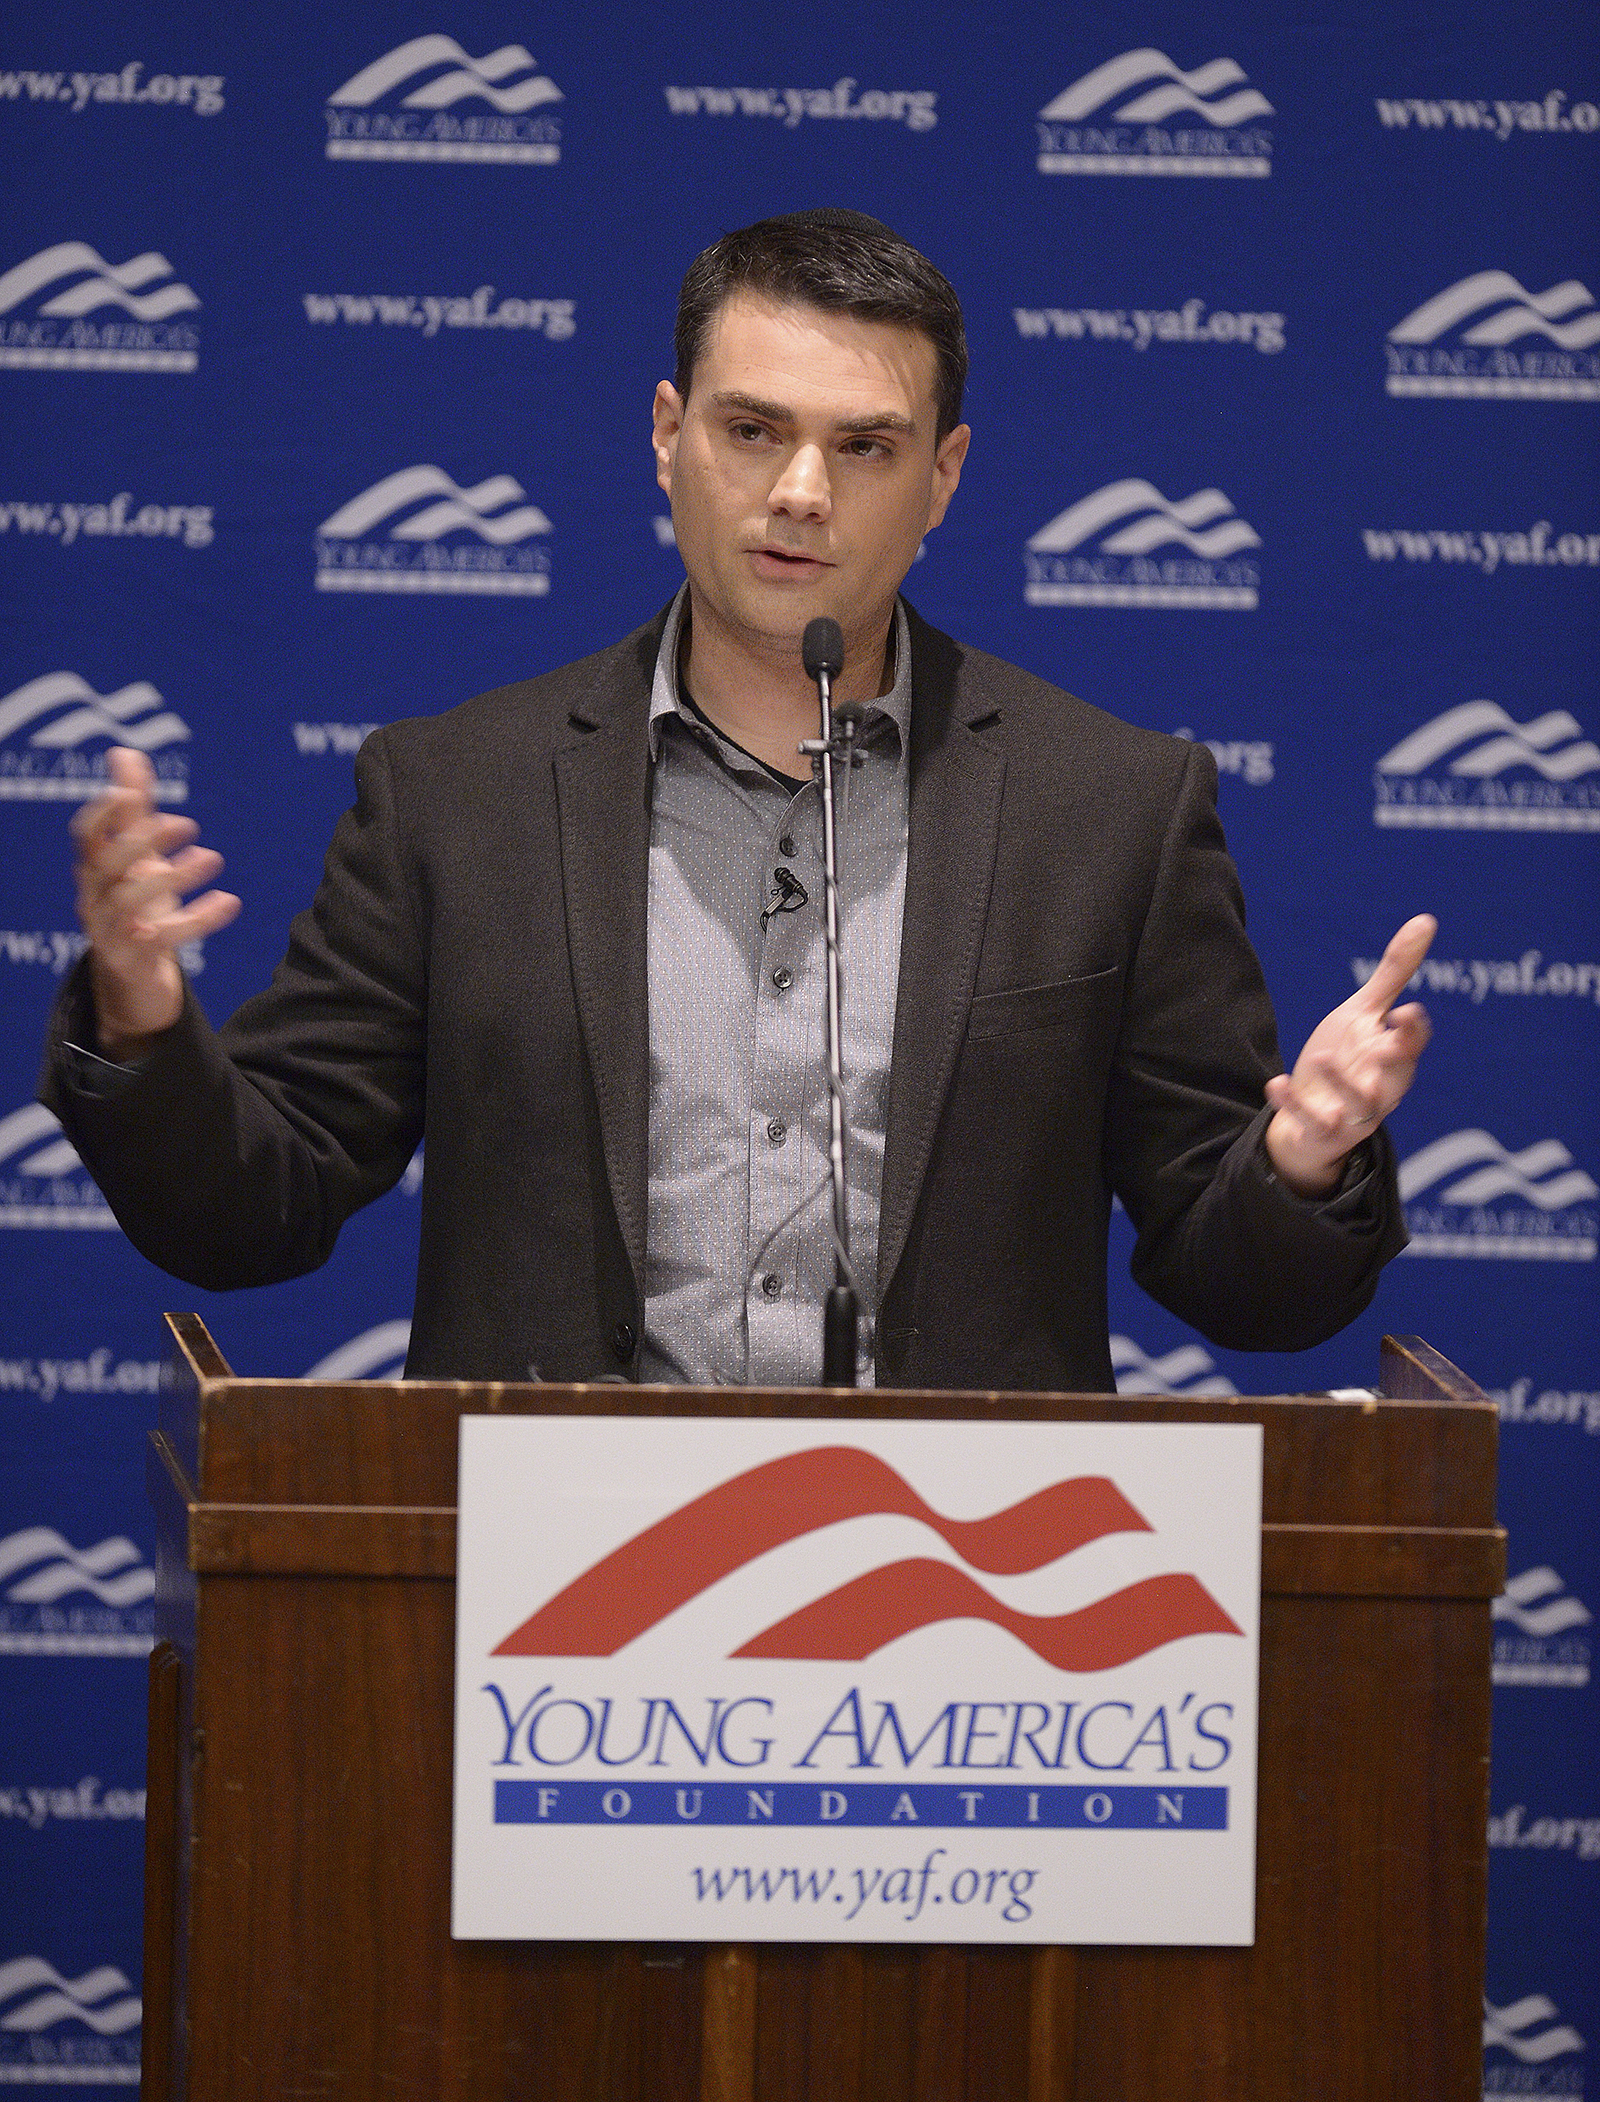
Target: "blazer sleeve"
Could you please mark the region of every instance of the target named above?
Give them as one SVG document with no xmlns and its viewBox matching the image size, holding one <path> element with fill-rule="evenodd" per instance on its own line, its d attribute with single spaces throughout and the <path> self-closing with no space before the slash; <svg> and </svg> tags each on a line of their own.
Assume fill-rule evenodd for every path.
<svg viewBox="0 0 1600 2102">
<path fill-rule="evenodd" d="M 88 969 L 82 962 L 64 987 L 50 1020 L 40 1098 L 56 1114 L 134 1246 L 158 1267 L 205 1289 L 276 1282 L 312 1270 L 328 1257 L 344 1219 L 397 1182 L 422 1135 L 426 978 L 414 882 L 407 877 L 388 753 L 381 730 L 368 739 L 356 761 L 357 801 L 337 827 L 315 901 L 292 924 L 288 950 L 269 987 L 214 1033 L 188 987 L 182 1015 L 127 1084 L 103 1093 L 78 1086 L 67 1045 L 92 1046 L 96 1039 Z"/>
<path fill-rule="evenodd" d="M 1132 1275 L 1157 1300 L 1219 1345 L 1240 1349 L 1300 1349 L 1327 1339 L 1366 1308 L 1385 1262 L 1405 1245 L 1391 1141 L 1382 1129 L 1366 1142 L 1366 1167 L 1325 1203 L 1296 1197 L 1275 1175 L 1261 1141 L 1272 1112 L 1262 1101 L 1265 1081 L 1283 1069 L 1269 995 L 1245 929 L 1242 897 L 1216 812 L 1216 765 L 1204 746 L 1194 745 L 1186 759 L 1129 977 L 1107 1123 L 1107 1174 L 1137 1229 Z"/>
</svg>

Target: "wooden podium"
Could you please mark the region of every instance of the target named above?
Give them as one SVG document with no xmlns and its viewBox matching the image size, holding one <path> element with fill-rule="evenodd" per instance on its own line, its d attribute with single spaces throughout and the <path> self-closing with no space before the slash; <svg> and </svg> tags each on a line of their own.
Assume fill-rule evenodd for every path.
<svg viewBox="0 0 1600 2102">
<path fill-rule="evenodd" d="M 1504 1583 L 1504 1537 L 1494 1524 L 1496 1411 L 1478 1388 L 1416 1339 L 1384 1340 L 1379 1400 L 740 1391 L 447 1383 L 318 1383 L 234 1378 L 197 1317 L 171 1316 L 176 1363 L 150 1465 L 159 1518 L 157 1644 L 151 1663 L 143 2087 L 148 2102 L 763 2102 L 1478 2102 L 1487 1858 L 1490 1601 Z M 1265 1430 L 1258 1939 L 1251 1949 L 693 1946 L 452 1942 L 448 1929 L 457 1419 L 491 1412 L 1263 1423 Z"/>
</svg>

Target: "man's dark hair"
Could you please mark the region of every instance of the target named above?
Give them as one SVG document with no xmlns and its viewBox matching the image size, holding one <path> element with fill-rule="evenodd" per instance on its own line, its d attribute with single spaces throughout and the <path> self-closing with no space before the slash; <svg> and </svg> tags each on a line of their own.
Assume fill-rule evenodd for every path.
<svg viewBox="0 0 1600 2102">
<path fill-rule="evenodd" d="M 724 302 L 737 291 L 915 329 L 931 340 L 936 356 L 937 437 L 941 439 L 959 423 L 968 361 L 960 303 L 949 281 L 923 255 L 883 223 L 853 210 L 820 208 L 767 219 L 725 235 L 696 258 L 682 283 L 675 328 L 675 387 L 685 398 L 713 319 Z"/>
</svg>

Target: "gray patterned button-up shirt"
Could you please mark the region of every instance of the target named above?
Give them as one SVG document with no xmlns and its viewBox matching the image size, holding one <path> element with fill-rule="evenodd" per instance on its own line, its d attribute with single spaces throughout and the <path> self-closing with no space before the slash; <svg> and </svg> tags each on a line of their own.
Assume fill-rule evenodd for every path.
<svg viewBox="0 0 1600 2102">
<path fill-rule="evenodd" d="M 810 783 L 795 791 L 703 721 L 680 691 L 676 672 L 687 591 L 675 602 L 657 657 L 649 729 L 654 764 L 649 865 L 649 1197 L 643 1380 L 809 1387 L 821 1378 L 823 1300 L 834 1279 L 828 1186 L 820 792 Z M 908 621 L 896 606 L 894 688 L 867 708 L 839 843 L 845 1085 L 851 1255 L 869 1316 L 875 1306 L 880 1196 L 906 867 L 911 676 Z M 863 1322 L 860 1383 L 872 1382 L 871 1322 Z"/>
</svg>

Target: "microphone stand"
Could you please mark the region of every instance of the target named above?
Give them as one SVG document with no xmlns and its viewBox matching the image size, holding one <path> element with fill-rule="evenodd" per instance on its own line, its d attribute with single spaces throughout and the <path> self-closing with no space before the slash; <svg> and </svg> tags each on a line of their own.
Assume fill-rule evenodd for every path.
<svg viewBox="0 0 1600 2102">
<path fill-rule="evenodd" d="M 836 1280 L 825 1301 L 822 1385 L 830 1387 L 856 1387 L 860 1307 L 850 1279 L 840 1014 L 840 959 L 834 778 L 836 732 L 832 704 L 832 680 L 843 669 L 843 639 L 838 623 L 821 617 L 807 624 L 802 643 L 803 665 L 818 687 L 821 737 L 802 741 L 800 749 L 818 760 L 823 823 L 824 925 L 826 956 L 826 1046 L 830 1116 L 829 1161 Z M 841 724 L 844 764 L 853 765 L 854 717 Z"/>
</svg>

